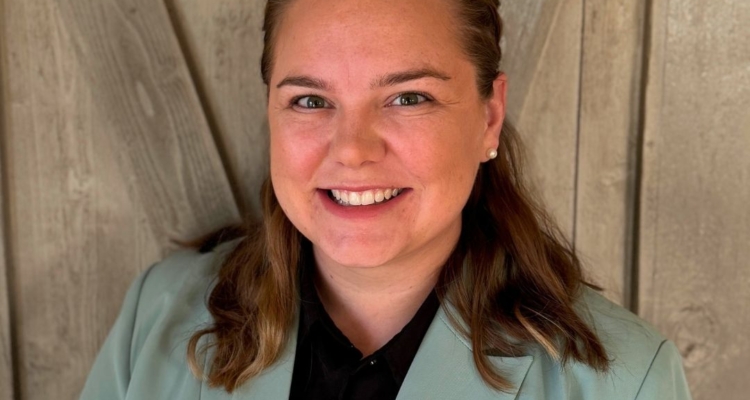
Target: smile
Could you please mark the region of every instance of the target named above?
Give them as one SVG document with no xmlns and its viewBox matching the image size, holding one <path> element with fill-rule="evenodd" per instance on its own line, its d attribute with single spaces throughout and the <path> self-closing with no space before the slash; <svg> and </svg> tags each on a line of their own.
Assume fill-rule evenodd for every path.
<svg viewBox="0 0 750 400">
<path fill-rule="evenodd" d="M 405 189 L 391 188 L 386 189 L 382 189 L 368 190 L 359 192 L 339 190 L 329 190 L 328 192 L 330 197 L 336 201 L 339 205 L 348 206 L 365 206 L 375 204 L 384 203 L 398 196 Z"/>
</svg>

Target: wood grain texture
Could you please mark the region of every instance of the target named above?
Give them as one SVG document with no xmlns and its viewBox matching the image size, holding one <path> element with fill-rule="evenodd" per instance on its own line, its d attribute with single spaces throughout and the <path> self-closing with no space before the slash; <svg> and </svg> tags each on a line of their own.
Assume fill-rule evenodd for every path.
<svg viewBox="0 0 750 400">
<path fill-rule="evenodd" d="M 13 370 L 13 361 L 11 347 L 12 342 L 11 338 L 9 298 L 9 286 L 6 278 L 7 274 L 6 255 L 4 242 L 6 233 L 4 229 L 0 233 L 0 319 L 0 400 L 12 400 L 14 395 Z M 1 226 L 4 228 L 4 216 L 0 218 Z M 3 128 L 0 128 L 1 133 Z M 5 201 L 4 198 L 0 201 Z"/>
<path fill-rule="evenodd" d="M 636 154 L 641 82 L 644 0 L 586 0 L 585 5 L 583 38 L 581 94 L 575 244 L 590 268 L 594 280 L 606 289 L 605 295 L 612 300 L 627 307 L 630 296 L 630 274 L 633 257 L 632 246 L 637 160 Z"/>
<path fill-rule="evenodd" d="M 695 400 L 747 398 L 747 379 L 750 368 L 750 339 L 747 334 L 750 324 L 750 206 L 750 55 L 750 3 L 739 0 L 708 2 L 697 0 L 671 1 L 655 0 L 652 14 L 653 24 L 647 89 L 640 247 L 640 309 L 642 315 L 675 341 L 682 353 Z"/>
<path fill-rule="evenodd" d="M 13 379 L 14 375 L 13 366 L 13 361 L 11 347 L 10 316 L 8 283 L 6 279 L 7 270 L 6 272 L 5 254 L 4 247 L 0 251 L 3 258 L 0 262 L 0 400 L 12 400 L 14 397 L 14 386 Z"/>
<path fill-rule="evenodd" d="M 509 84 L 507 113 L 511 120 L 517 121 L 523 109 L 537 70 L 540 66 L 540 59 L 551 38 L 551 28 L 560 11 L 564 0 L 551 0 L 517 1 L 501 0 L 500 12 L 505 24 L 505 33 L 502 43 L 504 53 L 508 55 L 503 57 L 501 68 L 509 76 Z"/>
<path fill-rule="evenodd" d="M 184 58 L 164 3 L 147 0 L 61 1 L 60 8 L 65 27 L 71 30 L 71 37 L 87 78 L 92 81 L 92 91 L 102 112 L 112 123 L 107 135 L 115 139 L 122 170 L 132 171 L 134 178 L 132 183 L 142 203 L 150 205 L 146 209 L 153 230 L 158 237 L 188 238 L 239 220 L 237 205 Z"/>
<path fill-rule="evenodd" d="M 527 146 L 529 163 L 528 174 L 548 209 L 558 222 L 561 229 L 568 238 L 572 238 L 574 219 L 575 175 L 578 122 L 577 116 L 579 99 L 580 53 L 583 0 L 563 0 L 560 12 L 550 28 L 550 39 L 542 54 L 517 124 L 522 138 Z M 505 57 L 516 57 L 514 53 L 507 52 Z M 512 79 L 509 84 L 514 85 Z"/>
<path fill-rule="evenodd" d="M 14 400 L 14 382 L 11 328 L 10 297 L 9 283 L 7 279 L 9 272 L 7 262 L 6 244 L 8 237 L 6 218 L 6 212 L 5 181 L 0 186 L 0 400 Z M 9 111 L 6 100 L 7 84 L 8 80 L 6 74 L 7 46 L 6 41 L 7 35 L 4 21 L 5 13 L 5 0 L 0 0 L 0 142 L 0 179 L 4 179 L 6 175 L 4 153 L 7 127 L 6 122 L 6 115 Z"/>
<path fill-rule="evenodd" d="M 242 208 L 254 216 L 260 216 L 260 188 L 268 173 L 268 129 L 266 113 L 266 88 L 261 79 L 260 64 L 262 49 L 262 27 L 264 3 L 240 0 L 208 1 L 194 0 L 166 0 L 173 16 L 173 23 L 183 39 L 186 56 L 194 67 L 195 82 L 200 82 L 205 104 L 211 112 L 216 130 L 214 134 L 226 158 L 231 181 L 237 186 Z"/>
<path fill-rule="evenodd" d="M 8 66 L 5 77 L 8 84 L 6 142 L 10 178 L 6 195 L 11 210 L 10 231 L 13 235 L 10 265 L 14 267 L 14 288 L 15 330 L 18 335 L 21 391 L 15 395 L 24 400 L 76 399 L 101 344 L 116 316 L 126 289 L 136 274 L 167 252 L 166 239 L 154 237 L 146 208 L 151 205 L 136 202 L 134 177 L 117 163 L 118 141 L 112 137 L 114 122 L 101 112 L 100 100 L 75 52 L 73 34 L 57 9 L 56 2 L 45 0 L 7 1 L 2 24 L 7 26 Z"/>
</svg>

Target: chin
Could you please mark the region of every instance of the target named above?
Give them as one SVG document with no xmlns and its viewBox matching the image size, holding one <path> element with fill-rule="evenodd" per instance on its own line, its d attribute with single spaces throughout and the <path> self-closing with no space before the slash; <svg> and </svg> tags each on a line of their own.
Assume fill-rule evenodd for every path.
<svg viewBox="0 0 750 400">
<path fill-rule="evenodd" d="M 390 257 L 390 251 L 386 250 L 381 247 L 349 245 L 338 245 L 336 246 L 315 246 L 323 259 L 328 260 L 339 265 L 354 268 L 370 268 L 379 266 L 387 263 L 394 257 Z"/>
</svg>

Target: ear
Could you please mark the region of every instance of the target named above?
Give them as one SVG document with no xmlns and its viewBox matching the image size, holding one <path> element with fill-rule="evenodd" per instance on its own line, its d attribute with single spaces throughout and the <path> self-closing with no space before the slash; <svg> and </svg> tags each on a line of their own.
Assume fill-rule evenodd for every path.
<svg viewBox="0 0 750 400">
<path fill-rule="evenodd" d="M 499 147 L 501 131 L 506 114 L 507 86 L 507 76 L 503 73 L 499 73 L 493 83 L 493 92 L 490 98 L 486 102 L 486 127 L 483 144 L 485 150 L 496 149 Z"/>
</svg>

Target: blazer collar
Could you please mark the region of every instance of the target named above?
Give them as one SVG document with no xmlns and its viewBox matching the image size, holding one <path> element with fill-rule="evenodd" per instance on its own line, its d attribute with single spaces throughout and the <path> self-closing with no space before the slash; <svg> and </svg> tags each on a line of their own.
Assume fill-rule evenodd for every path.
<svg viewBox="0 0 750 400">
<path fill-rule="evenodd" d="M 443 306 L 438 311 L 425 336 L 411 365 L 396 400 L 418 399 L 446 399 L 469 398 L 473 400 L 516 400 L 517 393 L 533 361 L 533 356 L 509 357 L 489 357 L 499 370 L 514 385 L 514 390 L 509 393 L 495 391 L 482 380 L 475 368 L 470 344 L 451 326 Z M 235 400 L 254 399 L 285 400 L 289 398 L 297 339 L 297 321 L 290 334 L 291 335 L 283 354 L 276 363 L 250 382 L 237 389 L 231 398 Z M 201 398 L 212 400 L 210 395 Z"/>
<path fill-rule="evenodd" d="M 396 400 L 417 399 L 439 399 L 510 400 L 516 399 L 518 391 L 533 361 L 533 356 L 511 357 L 499 357 L 491 356 L 490 359 L 498 369 L 512 384 L 514 388 L 510 393 L 498 392 L 486 384 L 478 373 L 474 364 L 471 346 L 461 334 L 456 331 L 449 321 L 444 306 L 438 312 L 422 342 L 398 395 Z"/>
</svg>

